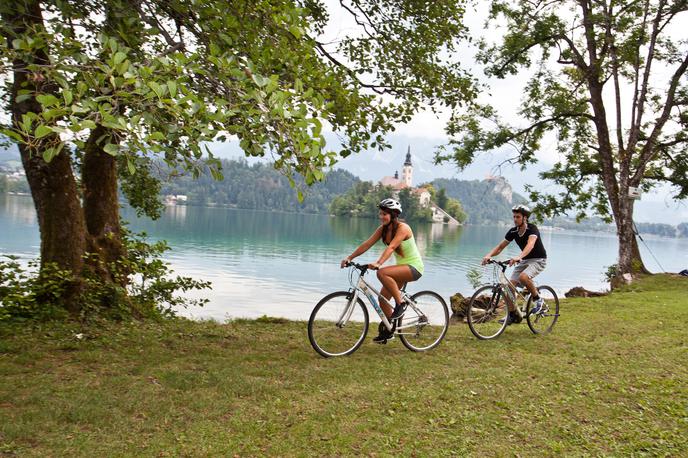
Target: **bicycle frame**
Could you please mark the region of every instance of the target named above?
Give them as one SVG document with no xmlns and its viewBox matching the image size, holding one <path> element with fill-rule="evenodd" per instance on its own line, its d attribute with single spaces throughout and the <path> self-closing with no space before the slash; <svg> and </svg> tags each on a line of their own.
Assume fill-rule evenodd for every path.
<svg viewBox="0 0 688 458">
<path fill-rule="evenodd" d="M 375 297 L 381 297 L 390 307 L 394 308 L 391 302 L 384 297 L 377 289 L 363 278 L 365 271 L 359 273 L 358 280 L 354 283 L 353 278 L 353 274 L 350 274 L 350 282 L 352 287 L 350 291 L 352 295 L 347 306 L 337 322 L 337 327 L 343 327 L 349 320 L 359 297 L 365 297 L 379 316 L 388 331 L 392 331 L 393 327 Z M 401 292 L 403 300 L 406 300 L 409 305 L 419 316 L 423 315 L 407 293 L 402 288 Z M 415 327 L 417 323 L 410 323 L 396 327 L 397 331 L 405 328 Z"/>
<path fill-rule="evenodd" d="M 498 281 L 494 284 L 500 284 L 504 289 L 509 288 L 514 295 L 514 305 L 516 308 L 519 298 L 525 303 L 527 303 L 528 297 L 532 294 L 525 288 L 527 292 L 526 296 L 522 295 L 518 290 L 516 286 L 505 276 L 505 269 L 500 271 L 498 277 Z"/>
</svg>

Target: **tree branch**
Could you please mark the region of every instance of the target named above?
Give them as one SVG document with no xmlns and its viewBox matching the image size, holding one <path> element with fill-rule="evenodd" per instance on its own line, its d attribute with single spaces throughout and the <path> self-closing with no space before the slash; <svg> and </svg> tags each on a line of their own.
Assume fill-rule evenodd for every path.
<svg viewBox="0 0 688 458">
<path fill-rule="evenodd" d="M 631 180 L 635 183 L 639 182 L 640 178 L 643 174 L 646 166 L 656 152 L 656 142 L 665 124 L 669 118 L 673 106 L 675 94 L 677 88 L 680 80 L 686 72 L 688 68 L 688 52 L 681 64 L 677 69 L 671 79 L 666 99 L 662 113 L 656 122 L 652 132 L 641 151 L 639 165 L 634 175 Z"/>
</svg>

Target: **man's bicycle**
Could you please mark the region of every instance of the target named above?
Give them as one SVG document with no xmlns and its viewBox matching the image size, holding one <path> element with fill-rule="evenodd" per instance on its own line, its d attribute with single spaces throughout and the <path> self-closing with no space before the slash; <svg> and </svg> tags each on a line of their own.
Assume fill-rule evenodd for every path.
<svg viewBox="0 0 688 458">
<path fill-rule="evenodd" d="M 487 263 L 493 265 L 493 282 L 478 289 L 471 298 L 466 311 L 466 317 L 470 329 L 475 336 L 480 339 L 492 339 L 498 337 L 505 329 L 508 324 L 508 308 L 507 301 L 514 303 L 525 315 L 529 327 L 534 334 L 545 334 L 551 332 L 559 317 L 559 301 L 554 289 L 549 286 L 543 285 L 537 286 L 538 294 L 545 300 L 542 308 L 535 313 L 531 313 L 533 302 L 531 295 L 526 290 L 524 295 L 520 292 L 516 288 L 504 274 L 509 264 L 505 261 L 491 260 Z"/>
<path fill-rule="evenodd" d="M 362 299 L 367 299 L 381 319 L 380 326 L 385 326 L 390 332 L 394 327 L 387 318 L 377 300 L 381 293 L 364 279 L 368 266 L 350 262 L 349 279 L 351 287 L 348 291 L 335 292 L 326 296 L 316 305 L 311 314 L 308 325 L 308 334 L 310 342 L 316 352 L 325 357 L 350 355 L 360 347 L 366 337 L 369 326 L 369 315 Z M 402 317 L 398 319 L 394 333 L 409 350 L 421 352 L 432 349 L 440 343 L 446 334 L 449 321 L 449 312 L 445 300 L 433 291 L 422 291 L 409 296 L 403 287 L 402 299 L 407 301 L 409 305 Z M 390 302 L 383 298 L 390 306 L 394 307 Z"/>
</svg>

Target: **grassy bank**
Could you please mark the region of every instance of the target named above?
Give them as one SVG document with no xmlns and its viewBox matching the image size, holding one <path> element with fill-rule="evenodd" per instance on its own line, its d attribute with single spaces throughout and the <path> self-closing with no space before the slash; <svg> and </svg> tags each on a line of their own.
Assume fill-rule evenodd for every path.
<svg viewBox="0 0 688 458">
<path fill-rule="evenodd" d="M 74 324 L 0 327 L 0 456 L 102 456 L 309 455 L 326 456 L 359 455 L 391 456 L 466 455 L 621 455 L 636 454 L 685 456 L 688 452 L 688 334 L 684 321 L 688 308 L 688 278 L 656 276 L 605 298 L 566 300 L 554 335 L 536 339 L 524 324 L 512 326 L 497 341 L 477 341 L 463 324 L 452 326 L 443 345 L 426 354 L 412 354 L 397 341 L 381 347 L 368 342 L 352 357 L 326 360 L 316 355 L 308 343 L 305 323 L 274 320 L 236 321 L 225 325 L 180 320 L 163 323 L 112 324 L 84 327 Z"/>
</svg>

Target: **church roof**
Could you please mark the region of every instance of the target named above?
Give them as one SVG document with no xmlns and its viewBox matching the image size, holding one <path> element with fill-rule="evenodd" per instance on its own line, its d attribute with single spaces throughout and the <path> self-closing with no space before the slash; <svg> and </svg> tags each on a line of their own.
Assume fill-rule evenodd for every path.
<svg viewBox="0 0 688 458">
<path fill-rule="evenodd" d="M 404 165 L 407 166 L 412 166 L 411 159 L 410 147 L 409 145 Z"/>
</svg>

